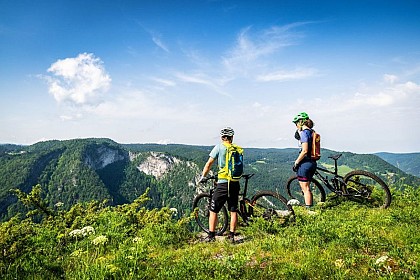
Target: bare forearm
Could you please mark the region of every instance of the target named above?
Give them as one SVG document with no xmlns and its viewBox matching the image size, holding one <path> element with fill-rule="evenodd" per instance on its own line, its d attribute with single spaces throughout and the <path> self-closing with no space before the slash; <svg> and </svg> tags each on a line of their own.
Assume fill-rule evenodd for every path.
<svg viewBox="0 0 420 280">
<path fill-rule="evenodd" d="M 295 161 L 296 166 L 298 164 L 304 159 L 308 152 L 308 143 L 302 143 L 302 149 L 300 153 Z"/>
<path fill-rule="evenodd" d="M 214 161 L 214 159 L 213 158 L 209 158 L 209 159 L 205 165 L 202 172 L 202 177 L 205 177 L 209 172 Z"/>
</svg>

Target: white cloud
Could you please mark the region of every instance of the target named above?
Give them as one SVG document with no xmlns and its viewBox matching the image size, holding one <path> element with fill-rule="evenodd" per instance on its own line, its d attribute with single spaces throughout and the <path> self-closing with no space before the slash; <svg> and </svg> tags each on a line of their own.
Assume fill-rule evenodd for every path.
<svg viewBox="0 0 420 280">
<path fill-rule="evenodd" d="M 157 144 L 166 145 L 175 143 L 171 140 L 169 139 L 164 139 L 157 141 Z"/>
<path fill-rule="evenodd" d="M 417 131 L 410 128 L 411 121 L 420 119 L 420 111 L 417 107 L 420 102 L 420 85 L 408 80 L 407 82 L 396 82 L 391 85 L 387 83 L 370 87 L 365 85 L 358 91 L 354 93 L 350 92 L 323 98 L 322 100 L 307 100 L 296 108 L 302 109 L 301 105 L 306 106 L 305 110 L 315 119 L 316 127 L 323 136 L 324 147 L 335 150 L 358 152 L 401 151 L 412 151 L 416 144 L 408 139 L 416 139 Z"/>
<path fill-rule="evenodd" d="M 274 52 L 282 45 L 275 36 L 257 34 L 254 39 L 250 33 L 251 27 L 248 27 L 241 31 L 238 36 L 236 42 L 235 46 L 231 49 L 223 59 L 223 64 L 229 72 L 233 72 L 246 73 L 250 69 L 255 68 L 257 60 Z M 266 37 L 264 41 L 261 37 Z"/>
<path fill-rule="evenodd" d="M 142 23 L 136 20 L 137 24 L 146 32 L 152 37 L 152 40 L 154 44 L 164 51 L 168 53 L 170 52 L 169 49 L 163 41 L 160 34 L 157 32 L 145 27 Z"/>
<path fill-rule="evenodd" d="M 169 50 L 167 46 L 165 45 L 160 37 L 161 36 L 154 33 L 152 33 L 152 41 L 160 48 L 166 52 L 169 52 Z"/>
<path fill-rule="evenodd" d="M 316 75 L 317 71 L 316 69 L 310 68 L 303 68 L 301 69 L 297 69 L 293 71 L 285 71 L 285 70 L 273 72 L 271 73 L 257 76 L 257 80 L 260 81 L 264 82 L 277 81 L 287 81 L 305 79 L 313 76 Z"/>
<path fill-rule="evenodd" d="M 409 81 L 402 83 L 396 83 L 398 76 L 393 76 L 391 80 L 392 80 L 392 85 L 383 87 L 378 89 L 372 89 L 368 88 L 362 93 L 358 92 L 348 101 L 355 106 L 361 106 L 359 105 L 378 107 L 392 106 L 405 107 L 412 107 L 413 104 L 419 104 L 418 101 L 420 101 L 420 85 L 413 82 Z"/>
<path fill-rule="evenodd" d="M 77 104 L 84 104 L 97 102 L 99 94 L 105 92 L 109 89 L 111 83 L 111 79 L 104 69 L 102 61 L 92 54 L 82 53 L 76 57 L 59 60 L 52 64 L 48 70 L 53 75 L 46 77 L 49 87 L 49 91 L 54 97 L 57 102 L 61 102 L 66 101 Z"/>
<path fill-rule="evenodd" d="M 370 106 L 375 107 L 379 107 L 392 105 L 395 101 L 395 97 L 391 94 L 383 93 L 383 92 L 375 94 L 357 92 L 348 102 L 348 104 L 351 104 L 351 107 L 361 106 L 370 107 Z"/>
<path fill-rule="evenodd" d="M 175 82 L 171 80 L 159 78 L 153 77 L 152 76 L 151 80 L 156 82 L 164 86 L 168 87 L 172 87 L 176 86 L 176 83 Z"/>
<path fill-rule="evenodd" d="M 198 118 L 199 112 L 195 110 L 194 105 L 190 105 L 183 101 L 182 106 L 162 95 L 150 94 L 140 90 L 125 89 L 123 93 L 118 94 L 95 107 L 85 107 L 85 110 L 90 113 L 106 119 L 118 119 L 131 121 L 136 120 L 143 122 L 151 120 L 161 122 L 188 122 L 190 118 Z"/>
<path fill-rule="evenodd" d="M 298 39 L 302 37 L 295 29 L 303 25 L 308 24 L 308 22 L 299 22 L 283 26 L 273 26 L 269 28 L 255 31 L 252 27 L 244 28 L 238 35 L 235 44 L 222 58 L 222 63 L 228 74 L 235 76 L 242 76 L 254 78 L 260 81 L 269 81 L 276 80 L 283 81 L 293 79 L 298 79 L 305 78 L 309 75 L 313 75 L 316 70 L 312 69 L 299 68 L 291 72 L 285 71 L 274 71 L 269 69 L 279 69 L 281 62 L 274 58 L 281 49 L 298 43 Z M 260 74 L 262 73 L 270 73 L 268 74 Z"/>
<path fill-rule="evenodd" d="M 391 84 L 394 84 L 397 80 L 398 82 L 398 77 L 394 75 L 389 74 L 385 74 L 383 78 L 385 82 L 387 82 Z"/>
<path fill-rule="evenodd" d="M 180 81 L 188 83 L 193 83 L 206 85 L 210 86 L 214 86 L 213 82 L 212 82 L 201 74 L 188 74 L 177 72 L 179 73 L 175 73 L 175 75 Z"/>
<path fill-rule="evenodd" d="M 224 79 L 217 79 L 210 77 L 203 73 L 189 74 L 178 72 L 173 75 L 181 82 L 195 84 L 204 85 L 211 89 L 213 91 L 222 95 L 226 96 L 230 96 L 230 94 L 223 90 L 223 86 L 225 81 L 222 80 Z"/>
<path fill-rule="evenodd" d="M 76 113 L 75 115 L 61 115 L 60 118 L 62 121 L 70 121 L 80 119 L 84 116 L 80 113 Z"/>
</svg>

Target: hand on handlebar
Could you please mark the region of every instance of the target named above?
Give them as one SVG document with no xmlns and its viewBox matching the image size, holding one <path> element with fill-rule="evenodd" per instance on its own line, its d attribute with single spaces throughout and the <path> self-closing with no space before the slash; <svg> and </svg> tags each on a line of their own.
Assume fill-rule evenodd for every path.
<svg viewBox="0 0 420 280">
<path fill-rule="evenodd" d="M 201 176 L 201 177 L 198 181 L 198 183 L 204 183 L 209 179 L 203 176 Z"/>
<path fill-rule="evenodd" d="M 297 172 L 298 168 L 298 164 L 294 163 L 292 169 L 294 172 Z"/>
</svg>

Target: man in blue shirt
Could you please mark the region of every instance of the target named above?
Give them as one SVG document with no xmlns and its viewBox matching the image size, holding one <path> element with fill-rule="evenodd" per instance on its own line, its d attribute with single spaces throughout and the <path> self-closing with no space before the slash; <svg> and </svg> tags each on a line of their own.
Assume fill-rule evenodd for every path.
<svg viewBox="0 0 420 280">
<path fill-rule="evenodd" d="M 228 239 L 234 242 L 234 238 L 237 222 L 238 200 L 240 186 L 238 181 L 232 181 L 228 182 L 228 180 L 219 178 L 217 183 L 217 187 L 213 194 L 210 206 L 209 225 L 209 233 L 204 241 L 209 242 L 215 241 L 215 232 L 217 221 L 217 215 L 223 206 L 227 201 L 231 219 L 230 224 L 230 230 Z M 225 165 L 227 148 L 225 144 L 232 144 L 233 140 L 234 131 L 231 127 L 223 128 L 220 133 L 222 142 L 214 147 L 210 153 L 209 158 L 202 171 L 202 179 L 208 174 L 213 164 L 217 158 L 217 162 L 219 169 L 223 168 Z"/>
</svg>

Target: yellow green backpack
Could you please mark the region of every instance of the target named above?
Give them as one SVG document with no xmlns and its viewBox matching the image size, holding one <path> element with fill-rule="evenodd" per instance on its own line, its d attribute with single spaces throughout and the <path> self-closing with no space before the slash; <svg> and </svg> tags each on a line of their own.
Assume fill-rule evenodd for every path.
<svg viewBox="0 0 420 280">
<path fill-rule="evenodd" d="M 244 168 L 243 159 L 243 149 L 239 146 L 235 144 L 230 144 L 223 142 L 227 150 L 226 155 L 225 166 L 220 168 L 218 175 L 218 179 L 225 179 L 229 181 L 239 181 L 243 173 Z"/>
</svg>

